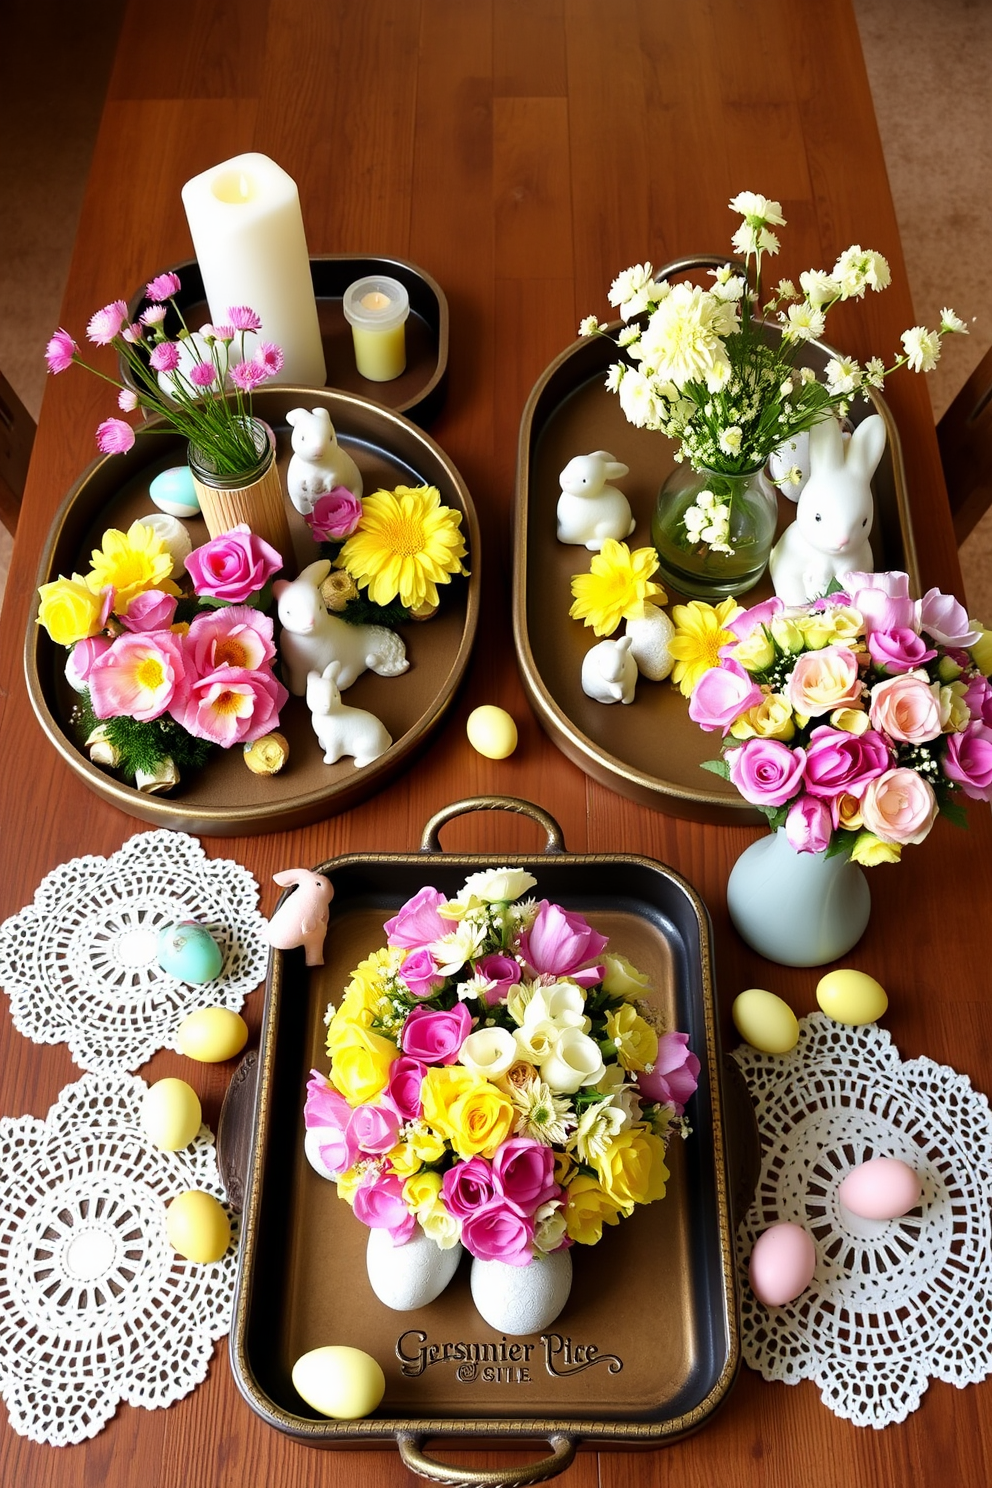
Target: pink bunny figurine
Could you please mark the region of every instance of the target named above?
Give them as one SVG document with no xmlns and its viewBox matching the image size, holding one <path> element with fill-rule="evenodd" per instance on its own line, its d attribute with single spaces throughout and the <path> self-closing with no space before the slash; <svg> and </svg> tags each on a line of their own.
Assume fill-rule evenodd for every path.
<svg viewBox="0 0 992 1488">
<path fill-rule="evenodd" d="M 323 945 L 328 923 L 328 907 L 334 892 L 331 882 L 324 876 L 302 868 L 293 868 L 273 875 L 274 882 L 283 887 L 296 886 L 293 893 L 279 906 L 266 926 L 266 939 L 273 948 L 283 950 L 304 946 L 306 950 L 306 965 L 311 966 L 323 965 Z"/>
</svg>

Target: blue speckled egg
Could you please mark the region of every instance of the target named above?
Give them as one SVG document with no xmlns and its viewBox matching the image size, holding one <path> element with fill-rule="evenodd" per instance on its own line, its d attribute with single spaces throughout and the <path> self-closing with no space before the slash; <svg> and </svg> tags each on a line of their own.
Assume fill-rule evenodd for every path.
<svg viewBox="0 0 992 1488">
<path fill-rule="evenodd" d="M 223 962 L 222 952 L 215 939 L 207 929 L 193 921 L 184 921 L 163 928 L 159 935 L 157 963 L 161 969 L 178 980 L 195 985 L 211 982 L 221 973 Z"/>
<path fill-rule="evenodd" d="M 150 482 L 149 493 L 152 501 L 160 510 L 173 517 L 180 518 L 197 516 L 200 511 L 199 500 L 189 467 L 185 465 L 167 468 Z"/>
</svg>

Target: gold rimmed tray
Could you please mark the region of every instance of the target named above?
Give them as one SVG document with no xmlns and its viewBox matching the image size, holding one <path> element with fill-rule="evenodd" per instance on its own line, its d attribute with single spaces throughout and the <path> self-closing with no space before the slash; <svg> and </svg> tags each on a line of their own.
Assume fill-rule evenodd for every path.
<svg viewBox="0 0 992 1488">
<path fill-rule="evenodd" d="M 361 770 L 349 759 L 325 766 L 303 698 L 291 698 L 281 715 L 280 728 L 290 742 L 290 763 L 274 777 L 254 777 L 244 764 L 241 749 L 215 750 L 205 768 L 182 782 L 170 796 L 148 796 L 91 763 L 76 738 L 71 720 L 76 698 L 64 677 L 65 653 L 30 616 L 25 643 L 25 671 L 30 700 L 45 735 L 70 768 L 102 799 L 144 822 L 200 834 L 235 836 L 305 825 L 357 804 L 392 780 L 427 743 L 446 715 L 468 663 L 478 618 L 481 553 L 478 521 L 469 492 L 455 467 L 434 441 L 403 417 L 350 393 L 279 386 L 255 392 L 254 410 L 276 433 L 279 466 L 284 475 L 291 453 L 287 412 L 298 406 L 327 407 L 341 443 L 359 464 L 367 491 L 404 485 L 437 485 L 443 503 L 461 511 L 471 575 L 442 588 L 440 612 L 429 622 L 402 627 L 411 667 L 401 676 L 389 679 L 366 673 L 346 693 L 348 705 L 370 710 L 382 719 L 394 742 L 387 752 Z M 69 492 L 58 513 L 40 565 L 38 584 L 85 569 L 106 528 L 126 529 L 132 521 L 155 510 L 148 493 L 150 480 L 164 468 L 185 463 L 186 443 L 170 432 L 149 433 L 146 425 L 129 454 L 98 458 Z M 305 522 L 286 502 L 299 566 L 318 556 Z M 206 527 L 199 518 L 186 522 L 195 545 L 207 541 Z"/>
</svg>

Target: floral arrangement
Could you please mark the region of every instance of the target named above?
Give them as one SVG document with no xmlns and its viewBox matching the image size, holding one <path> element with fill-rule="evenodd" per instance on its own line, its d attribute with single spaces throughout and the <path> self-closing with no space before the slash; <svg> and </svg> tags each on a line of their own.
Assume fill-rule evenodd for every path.
<svg viewBox="0 0 992 1488">
<path fill-rule="evenodd" d="M 537 881 L 523 869 L 505 867 L 471 875 L 452 900 L 425 886 L 384 925 L 387 943 L 355 967 L 338 1009 L 328 1008 L 329 1079 L 315 1071 L 306 1087 L 307 1152 L 366 1226 L 386 1228 L 397 1245 L 410 1240 L 418 1226 L 443 1250 L 462 1243 L 473 1256 L 521 1266 L 573 1242 L 596 1244 L 604 1229 L 666 1193 L 666 1143 L 673 1132 L 686 1133 L 683 1109 L 695 1089 L 700 1066 L 683 1033 L 662 1031 L 656 1010 L 644 998 L 647 980 L 578 914 L 546 900 L 523 899 Z"/>
<path fill-rule="evenodd" d="M 961 797 L 992 802 L 992 634 L 974 625 L 955 598 L 932 588 L 919 601 L 910 598 L 906 573 L 847 574 L 845 589 L 793 609 L 775 597 L 744 611 L 729 600 L 717 610 L 697 603 L 701 626 L 688 713 L 702 729 L 723 734 L 722 758 L 703 765 L 727 779 L 801 852 L 844 854 L 865 865 L 899 861 L 903 846 L 924 841 L 939 813 L 964 826 Z"/>
<path fill-rule="evenodd" d="M 97 311 L 88 322 L 87 337 L 95 346 L 113 346 L 129 367 L 135 387 L 127 387 L 83 360 L 77 342 L 61 327 L 47 343 L 46 358 L 49 371 L 57 375 L 77 363 L 118 388 L 118 406 L 125 414 L 139 408 L 160 415 L 195 447 L 201 459 L 220 475 L 239 474 L 258 465 L 259 453 L 250 428 L 253 389 L 280 371 L 284 361 L 280 347 L 260 340 L 249 357 L 246 338 L 256 339 L 262 323 L 250 306 L 229 307 L 225 324 L 190 333 L 175 298 L 181 286 L 178 274 L 169 272 L 158 275 L 146 285 L 145 296 L 151 303 L 137 322 L 130 323 L 126 303 L 119 299 Z M 134 446 L 135 430 L 125 419 L 113 417 L 100 422 L 96 436 L 98 447 L 103 454 L 124 453 Z M 167 336 L 164 327 L 170 304 L 182 328 L 174 341 Z"/>
<path fill-rule="evenodd" d="M 188 578 L 185 594 L 174 579 L 178 564 L 156 527 L 137 520 L 126 533 L 110 528 L 92 554 L 90 571 L 41 585 L 38 621 L 54 642 L 69 649 L 65 675 L 81 697 L 75 714 L 79 732 L 97 763 L 110 765 L 148 789 L 165 789 L 177 783 L 181 769 L 203 765 L 212 745 L 248 747 L 272 734 L 289 694 L 271 670 L 275 653 L 272 619 L 263 612 L 281 556 L 243 525 L 191 551 L 184 560 Z"/>
</svg>

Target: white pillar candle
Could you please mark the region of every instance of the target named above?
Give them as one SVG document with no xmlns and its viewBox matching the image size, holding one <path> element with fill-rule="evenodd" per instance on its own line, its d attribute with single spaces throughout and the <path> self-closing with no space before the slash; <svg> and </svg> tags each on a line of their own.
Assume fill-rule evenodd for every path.
<svg viewBox="0 0 992 1488">
<path fill-rule="evenodd" d="M 182 189 L 183 201 L 213 323 L 224 324 L 229 306 L 248 305 L 262 320 L 262 338 L 276 343 L 283 351 L 286 363 L 273 381 L 317 388 L 325 385 L 326 371 L 297 186 L 288 174 L 262 153 L 246 153 L 224 162 L 189 180 Z"/>
</svg>

